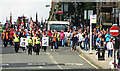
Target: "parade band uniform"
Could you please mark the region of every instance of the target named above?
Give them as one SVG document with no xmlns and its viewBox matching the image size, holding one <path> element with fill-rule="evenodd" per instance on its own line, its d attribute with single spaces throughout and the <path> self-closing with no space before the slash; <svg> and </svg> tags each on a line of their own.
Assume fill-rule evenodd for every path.
<svg viewBox="0 0 120 71">
<path fill-rule="evenodd" d="M 40 38 L 37 38 L 36 41 L 36 55 L 39 55 L 40 49 Z"/>
<path fill-rule="evenodd" d="M 32 55 L 32 46 L 33 42 L 32 38 L 29 38 L 28 41 L 28 56 L 29 54 Z"/>
<path fill-rule="evenodd" d="M 2 32 L 2 38 L 4 47 L 7 47 L 8 41 L 8 32 Z"/>
<path fill-rule="evenodd" d="M 16 35 L 14 40 L 15 46 L 14 45 L 15 48 L 15 52 L 17 53 L 19 49 L 19 41 L 18 34 L 17 37 Z"/>
</svg>

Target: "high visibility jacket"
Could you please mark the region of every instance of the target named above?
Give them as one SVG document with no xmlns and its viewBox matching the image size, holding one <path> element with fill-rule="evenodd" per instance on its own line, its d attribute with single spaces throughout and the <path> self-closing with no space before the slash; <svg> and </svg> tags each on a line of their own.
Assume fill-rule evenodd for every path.
<svg viewBox="0 0 120 71">
<path fill-rule="evenodd" d="M 2 39 L 8 39 L 8 32 L 4 33 L 3 31 L 2 33 Z"/>
<path fill-rule="evenodd" d="M 28 41 L 29 46 L 31 44 L 32 45 L 33 44 L 33 40 L 29 38 Z"/>
<path fill-rule="evenodd" d="M 36 37 L 32 37 L 33 43 L 33 47 L 35 44 Z"/>
<path fill-rule="evenodd" d="M 36 44 L 40 44 L 40 38 L 37 38 L 36 40 Z"/>
<path fill-rule="evenodd" d="M 19 42 L 19 38 L 15 36 L 14 42 Z"/>
<path fill-rule="evenodd" d="M 5 37 L 5 33 L 3 31 L 2 33 L 2 39 L 6 38 Z"/>
<path fill-rule="evenodd" d="M 56 34 L 53 36 L 52 34 L 52 37 L 57 37 L 58 42 L 60 37 L 59 34 Z"/>
</svg>

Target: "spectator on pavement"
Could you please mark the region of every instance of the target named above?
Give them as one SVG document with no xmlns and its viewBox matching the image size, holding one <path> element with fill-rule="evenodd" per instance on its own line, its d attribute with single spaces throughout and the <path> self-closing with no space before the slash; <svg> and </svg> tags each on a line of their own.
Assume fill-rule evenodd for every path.
<svg viewBox="0 0 120 71">
<path fill-rule="evenodd" d="M 73 42 L 72 51 L 74 50 L 76 53 L 76 47 L 77 41 L 78 37 L 77 39 L 77 34 L 75 32 L 73 33 L 72 42 Z"/>
<path fill-rule="evenodd" d="M 113 50 L 113 44 L 111 39 L 109 39 L 109 42 L 107 44 L 108 56 L 108 57 L 111 56 L 112 58 Z"/>
</svg>

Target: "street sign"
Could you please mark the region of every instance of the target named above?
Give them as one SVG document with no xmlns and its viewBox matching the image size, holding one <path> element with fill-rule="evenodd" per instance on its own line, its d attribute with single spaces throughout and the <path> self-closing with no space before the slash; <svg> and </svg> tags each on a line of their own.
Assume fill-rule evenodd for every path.
<svg viewBox="0 0 120 71">
<path fill-rule="evenodd" d="M 119 28 L 116 26 L 114 26 L 110 28 L 110 34 L 113 36 L 118 36 L 119 34 Z"/>
<path fill-rule="evenodd" d="M 90 15 L 90 23 L 97 23 L 96 20 L 96 16 L 97 18 L 96 14 L 94 15 Z"/>
<path fill-rule="evenodd" d="M 60 9 L 58 9 L 58 14 L 61 15 L 63 14 L 63 11 Z"/>
</svg>

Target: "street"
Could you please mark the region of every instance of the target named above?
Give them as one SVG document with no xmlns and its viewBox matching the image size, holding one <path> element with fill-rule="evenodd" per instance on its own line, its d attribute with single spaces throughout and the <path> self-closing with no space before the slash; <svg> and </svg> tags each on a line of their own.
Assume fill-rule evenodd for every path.
<svg viewBox="0 0 120 71">
<path fill-rule="evenodd" d="M 9 47 L 3 47 L 3 49 L 1 46 L 0 48 L 2 48 L 2 65 L 2 69 L 96 69 L 90 65 L 84 60 L 80 57 L 78 52 L 74 52 L 70 51 L 70 47 L 65 47 L 67 48 L 61 47 L 60 47 L 59 51 L 53 51 L 51 52 L 49 47 L 47 48 L 47 52 L 43 52 L 41 49 L 40 54 L 41 55 L 35 55 L 34 51 L 33 54 L 34 55 L 27 55 L 27 52 L 24 52 L 20 49 L 18 53 L 15 53 L 14 51 L 14 47 L 9 45 L 7 46 Z"/>
</svg>

